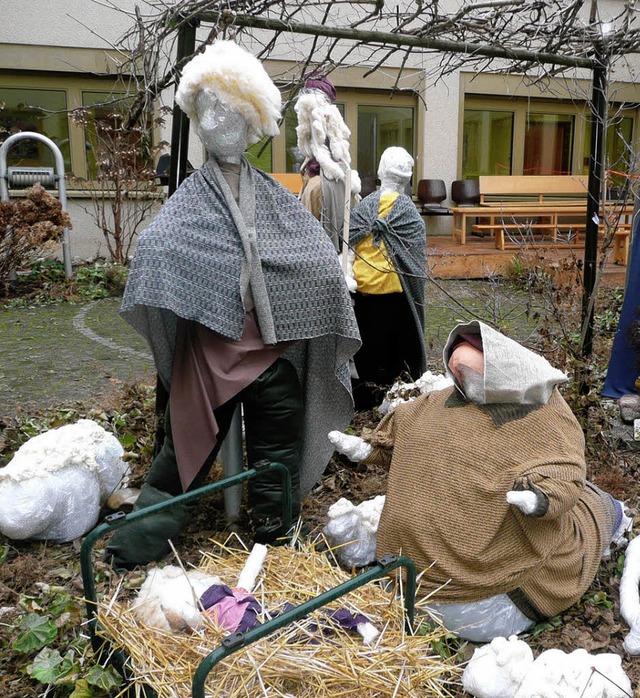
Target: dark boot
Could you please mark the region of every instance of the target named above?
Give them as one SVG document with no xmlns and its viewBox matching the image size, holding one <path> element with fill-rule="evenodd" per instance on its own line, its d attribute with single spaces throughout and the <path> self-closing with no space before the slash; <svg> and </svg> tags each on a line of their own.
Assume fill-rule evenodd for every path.
<svg viewBox="0 0 640 698">
<path fill-rule="evenodd" d="M 189 506 L 185 504 L 178 504 L 115 530 L 108 543 L 105 553 L 105 560 L 117 571 L 124 571 L 160 559 L 170 552 L 169 539 L 175 540 L 184 528 L 189 518 Z M 154 504 L 171 500 L 173 495 L 161 491 L 145 483 L 132 511 L 138 511 Z"/>
</svg>

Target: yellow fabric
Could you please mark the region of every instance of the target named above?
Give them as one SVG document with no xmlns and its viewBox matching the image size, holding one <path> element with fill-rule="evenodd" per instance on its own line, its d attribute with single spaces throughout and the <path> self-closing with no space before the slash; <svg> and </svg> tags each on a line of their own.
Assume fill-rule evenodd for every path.
<svg viewBox="0 0 640 698">
<path fill-rule="evenodd" d="M 356 257 L 353 267 L 354 276 L 358 284 L 357 290 L 364 293 L 373 294 L 384 294 L 402 292 L 402 286 L 399 277 L 382 240 L 379 246 L 374 245 L 372 233 L 358 243 L 355 247 Z M 378 214 L 379 218 L 386 218 L 399 194 L 398 192 L 381 195 L 379 205 Z"/>
</svg>

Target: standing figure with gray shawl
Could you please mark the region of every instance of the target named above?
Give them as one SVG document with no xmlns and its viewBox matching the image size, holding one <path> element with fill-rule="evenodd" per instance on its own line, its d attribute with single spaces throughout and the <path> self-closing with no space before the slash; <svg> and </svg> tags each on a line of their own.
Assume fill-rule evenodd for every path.
<svg viewBox="0 0 640 698">
<path fill-rule="evenodd" d="M 386 390 L 401 375 L 408 375 L 415 381 L 426 369 L 426 353 L 424 333 L 424 308 L 426 273 L 426 240 L 424 223 L 411 198 L 402 192 L 411 178 L 414 162 L 410 154 L 402 147 L 391 147 L 384 150 L 379 163 L 378 174 L 382 187 L 368 196 L 352 210 L 350 225 L 350 246 L 354 250 L 353 275 L 357 283 L 355 295 L 355 311 L 363 344 L 354 359 L 357 377 L 352 381 L 356 410 L 366 410 L 380 404 Z"/>
<path fill-rule="evenodd" d="M 293 195 L 266 174 L 250 166 L 241 153 L 261 136 L 278 134 L 281 95 L 257 59 L 231 41 L 217 41 L 185 65 L 175 101 L 191 119 L 210 157 L 206 164 L 182 184 L 139 238 L 123 301 L 121 315 L 149 342 L 160 378 L 169 391 L 165 441 L 148 474 L 135 508 L 147 507 L 204 484 L 238 403 L 243 403 L 248 463 L 264 459 L 284 463 L 292 476 L 294 516 L 299 514 L 300 502 L 320 477 L 333 452 L 325 437 L 328 424 L 347 425 L 353 412 L 348 363 L 360 341 L 344 277 L 334 250 L 323 229 Z M 114 532 L 106 554 L 117 570 L 158 559 L 169 551 L 168 539 L 177 536 L 188 520 L 188 507 L 172 508 Z M 248 503 L 256 541 L 271 542 L 287 533 L 279 518 L 283 493 L 278 474 L 264 474 L 249 481 Z"/>
<path fill-rule="evenodd" d="M 349 150 L 349 140 L 351 133 L 335 103 L 336 93 L 334 85 L 327 77 L 313 74 L 307 79 L 294 107 L 298 120 L 296 130 L 298 147 L 305 159 L 301 167 L 303 186 L 299 196 L 300 200 L 322 224 L 338 253 L 342 248 L 343 226 L 349 212 L 344 209 L 356 202 L 361 188 L 360 178 L 355 170 L 351 170 L 351 158 Z"/>
</svg>

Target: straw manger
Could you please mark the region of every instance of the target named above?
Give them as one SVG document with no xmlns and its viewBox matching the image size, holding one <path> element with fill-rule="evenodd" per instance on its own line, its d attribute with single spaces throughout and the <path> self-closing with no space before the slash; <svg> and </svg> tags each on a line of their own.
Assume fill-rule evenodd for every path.
<svg viewBox="0 0 640 698">
<path fill-rule="evenodd" d="M 453 659 L 443 660 L 432 646 L 448 632 L 443 627 L 436 627 L 425 634 L 413 635 L 405 631 L 405 611 L 402 601 L 376 583 L 369 583 L 328 604 L 323 608 L 231 654 L 214 667 L 207 680 L 206 697 L 255 698 L 262 696 L 306 698 L 329 696 L 337 698 L 393 698 L 401 696 L 450 696 L 448 686 L 458 685 L 460 672 Z M 150 685 L 161 698 L 186 698 L 191 695 L 192 678 L 201 661 L 220 644 L 227 633 L 207 618 L 202 629 L 196 632 L 170 632 L 148 627 L 138 620 L 130 605 L 117 598 L 100 600 L 97 616 L 99 633 L 128 655 L 130 668 L 136 682 Z M 286 546 L 270 548 L 254 596 L 269 613 L 281 611 L 286 603 L 298 605 L 345 582 L 350 576 L 309 543 L 298 543 L 297 548 Z M 233 587 L 248 555 L 247 550 L 212 542 L 212 551 L 202 553 L 199 569 L 208 574 L 219 576 L 223 583 Z M 359 635 L 331 624 L 331 634 L 318 631 L 317 626 L 327 627 L 324 611 L 339 608 L 365 615 L 381 633 L 370 646 L 365 645 Z"/>
</svg>

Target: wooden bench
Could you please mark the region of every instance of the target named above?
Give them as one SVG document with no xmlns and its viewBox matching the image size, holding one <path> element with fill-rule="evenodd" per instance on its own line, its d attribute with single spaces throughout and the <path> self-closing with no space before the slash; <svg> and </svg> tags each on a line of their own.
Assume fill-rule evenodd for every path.
<svg viewBox="0 0 640 698">
<path fill-rule="evenodd" d="M 483 176 L 479 177 L 480 202 L 478 206 L 451 207 L 454 218 L 453 237 L 466 245 L 467 218 L 474 217 L 477 221 L 471 228 L 473 232 L 495 236 L 495 247 L 503 251 L 507 247 L 506 236 L 514 240 L 510 245 L 516 247 L 537 232 L 552 244 L 559 242 L 559 235 L 566 234 L 567 241 L 584 232 L 587 206 L 587 177 L 578 175 L 543 176 Z M 625 207 L 621 213 L 620 221 L 614 235 L 614 260 L 618 263 L 626 264 L 631 226 L 632 207 Z"/>
<path fill-rule="evenodd" d="M 302 177 L 299 173 L 271 173 L 271 177 L 275 179 L 284 186 L 290 190 L 293 194 L 298 195 L 301 191 L 303 182 Z"/>
</svg>

